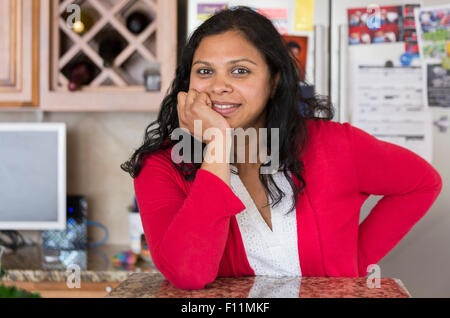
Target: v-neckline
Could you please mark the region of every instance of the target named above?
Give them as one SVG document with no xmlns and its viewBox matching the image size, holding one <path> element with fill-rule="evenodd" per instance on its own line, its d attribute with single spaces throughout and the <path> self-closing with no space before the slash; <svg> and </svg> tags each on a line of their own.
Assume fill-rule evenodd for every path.
<svg viewBox="0 0 450 318">
<path fill-rule="evenodd" d="M 236 180 L 243 191 L 244 198 L 243 198 L 245 202 L 244 203 L 247 209 L 251 209 L 256 213 L 250 213 L 250 214 L 255 221 L 259 223 L 266 233 L 268 233 L 271 235 L 275 235 L 274 229 L 275 229 L 274 223 L 273 220 L 273 213 L 270 202 L 269 201 L 270 217 L 272 228 L 273 229 L 271 229 L 262 216 L 249 192 L 238 174 L 236 172 L 235 177 L 236 175 Z"/>
</svg>

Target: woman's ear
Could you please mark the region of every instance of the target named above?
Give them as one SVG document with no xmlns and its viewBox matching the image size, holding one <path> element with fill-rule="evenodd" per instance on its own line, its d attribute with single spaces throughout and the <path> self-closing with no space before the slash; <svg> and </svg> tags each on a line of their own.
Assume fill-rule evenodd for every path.
<svg viewBox="0 0 450 318">
<path fill-rule="evenodd" d="M 277 73 L 273 79 L 272 82 L 271 94 L 271 98 L 273 97 L 276 91 L 280 78 L 280 73 Z"/>
</svg>

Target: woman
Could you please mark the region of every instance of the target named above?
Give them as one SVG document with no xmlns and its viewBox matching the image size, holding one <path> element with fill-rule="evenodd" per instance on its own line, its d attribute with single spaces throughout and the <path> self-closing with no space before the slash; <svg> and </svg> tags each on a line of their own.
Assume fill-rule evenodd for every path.
<svg viewBox="0 0 450 318">
<path fill-rule="evenodd" d="M 163 101 L 157 120 L 147 127 L 144 143 L 122 167 L 134 178 L 135 191 L 145 234 L 155 265 L 176 288 L 199 290 L 219 276 L 269 275 L 274 276 L 339 276 L 358 277 L 367 275 L 367 266 L 381 260 L 429 209 L 441 190 L 442 182 L 436 170 L 424 160 L 407 149 L 382 141 L 347 123 L 332 122 L 333 112 L 329 102 L 316 96 L 306 99 L 301 96 L 295 65 L 281 37 L 268 19 L 244 7 L 219 12 L 203 23 L 192 35 L 183 52 L 171 89 Z M 268 162 L 261 160 L 229 163 L 232 152 L 237 146 L 228 142 L 232 128 L 256 129 L 267 128 L 269 141 L 273 129 L 278 129 L 279 145 L 268 143 L 268 150 L 279 155 L 279 169 L 272 174 L 259 173 Z M 187 130 L 192 141 L 201 140 L 205 153 L 199 162 L 174 162 L 172 149 L 178 144 L 171 136 L 179 127 Z M 384 195 L 361 225 L 359 221 L 361 207 L 370 194 Z M 205 138 L 205 131 L 214 128 L 227 138 Z M 194 130 L 195 120 L 202 123 L 202 131 Z M 300 112 L 299 104 L 308 104 L 308 111 Z M 253 138 L 243 148 L 248 151 Z"/>
</svg>

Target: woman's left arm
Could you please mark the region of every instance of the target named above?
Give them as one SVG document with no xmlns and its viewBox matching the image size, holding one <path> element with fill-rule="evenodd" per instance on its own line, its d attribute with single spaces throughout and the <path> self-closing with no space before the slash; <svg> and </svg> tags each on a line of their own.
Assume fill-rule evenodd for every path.
<svg viewBox="0 0 450 318">
<path fill-rule="evenodd" d="M 360 193 L 384 196 L 375 206 L 365 220 L 359 225 L 358 244 L 358 264 L 360 276 L 367 276 L 367 266 L 371 264 L 377 264 L 386 254 L 396 246 L 399 242 L 424 215 L 430 208 L 438 196 L 442 188 L 442 179 L 436 169 L 420 156 L 407 149 L 394 144 L 382 141 L 356 127 L 347 124 L 350 130 Z"/>
</svg>

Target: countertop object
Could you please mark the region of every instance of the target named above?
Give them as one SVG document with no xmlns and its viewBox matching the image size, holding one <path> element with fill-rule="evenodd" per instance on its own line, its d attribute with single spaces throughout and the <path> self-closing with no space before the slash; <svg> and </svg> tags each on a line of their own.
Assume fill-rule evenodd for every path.
<svg viewBox="0 0 450 318">
<path fill-rule="evenodd" d="M 2 260 L 2 265 L 7 274 L 2 279 L 6 282 L 65 282 L 68 274 L 65 269 L 55 269 L 49 268 L 46 264 L 41 245 L 39 245 L 21 247 L 15 251 L 10 251 L 4 254 Z M 130 274 L 138 272 L 147 272 L 152 273 L 159 272 L 151 261 L 138 260 L 137 264 L 126 266 L 116 266 L 113 262 L 113 256 L 129 249 L 128 245 L 105 245 L 93 248 L 89 248 L 85 251 L 87 256 L 86 267 L 81 269 L 80 274 L 82 282 L 123 282 Z"/>
<path fill-rule="evenodd" d="M 369 288 L 367 284 L 367 278 L 335 277 L 282 277 L 254 276 L 233 278 L 229 277 L 219 277 L 212 283 L 199 290 L 184 290 L 178 289 L 169 283 L 161 273 L 134 273 L 104 297 L 123 298 L 242 298 L 407 298 L 412 297 L 398 278 L 380 278 L 380 288 Z"/>
</svg>

